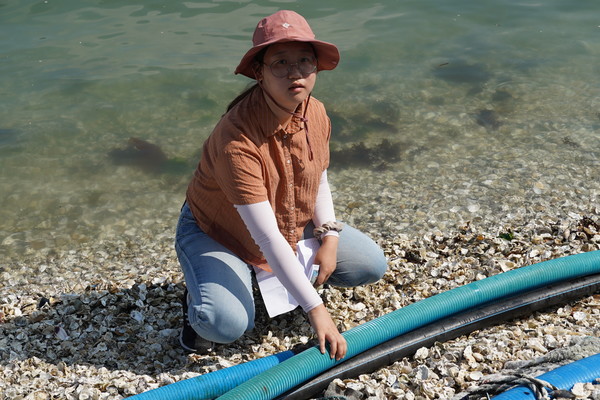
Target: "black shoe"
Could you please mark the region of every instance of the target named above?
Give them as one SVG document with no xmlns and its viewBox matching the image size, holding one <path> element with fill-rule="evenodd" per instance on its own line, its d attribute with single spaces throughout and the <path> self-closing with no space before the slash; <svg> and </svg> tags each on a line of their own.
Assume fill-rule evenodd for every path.
<svg viewBox="0 0 600 400">
<path fill-rule="evenodd" d="M 179 340 L 181 346 L 187 353 L 206 353 L 214 347 L 214 342 L 206 340 L 197 335 L 197 334 L 190 324 L 188 317 L 188 291 L 186 288 L 181 300 L 182 301 L 183 315 L 183 326 L 180 333 Z"/>
</svg>

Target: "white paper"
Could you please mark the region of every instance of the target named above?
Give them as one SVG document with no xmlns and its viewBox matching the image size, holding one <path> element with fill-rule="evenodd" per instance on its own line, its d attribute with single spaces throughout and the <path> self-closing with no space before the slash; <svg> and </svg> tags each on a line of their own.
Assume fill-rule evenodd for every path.
<svg viewBox="0 0 600 400">
<path fill-rule="evenodd" d="M 268 313 L 271 318 L 290 311 L 294 309 L 299 305 L 298 303 L 274 274 L 254 266 L 255 272 L 261 294 Z M 313 261 L 320 246 L 318 240 L 314 238 L 298 241 L 297 248 L 297 257 L 300 263 L 304 268 L 305 275 L 313 282 L 318 272 L 318 265 L 313 265 Z"/>
</svg>

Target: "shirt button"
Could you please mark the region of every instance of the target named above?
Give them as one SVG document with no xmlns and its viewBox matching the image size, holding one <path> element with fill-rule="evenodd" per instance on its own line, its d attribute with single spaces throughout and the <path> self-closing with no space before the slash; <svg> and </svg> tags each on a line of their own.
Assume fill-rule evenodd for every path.
<svg viewBox="0 0 600 400">
<path fill-rule="evenodd" d="M 286 161 L 289 165 L 291 162 L 291 160 L 289 159 Z"/>
<path fill-rule="evenodd" d="M 286 133 L 284 136 L 283 134 L 283 139 L 287 139 L 288 135 Z"/>
</svg>

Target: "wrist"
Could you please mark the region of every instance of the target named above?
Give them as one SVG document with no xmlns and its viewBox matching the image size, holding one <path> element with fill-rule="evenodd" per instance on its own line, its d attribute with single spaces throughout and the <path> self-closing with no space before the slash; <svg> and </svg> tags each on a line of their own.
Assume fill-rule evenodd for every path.
<svg viewBox="0 0 600 400">
<path fill-rule="evenodd" d="M 328 236 L 323 236 L 321 239 L 321 247 L 333 247 L 337 248 L 337 246 L 339 242 L 339 236 L 335 235 L 326 235 Z"/>
<path fill-rule="evenodd" d="M 325 234 L 332 231 L 338 233 L 343 229 L 343 224 L 339 222 L 335 221 L 331 221 L 325 223 L 318 227 L 314 228 L 313 233 L 314 237 L 320 240 L 324 237 L 325 237 Z"/>
<path fill-rule="evenodd" d="M 321 303 L 307 312 L 307 315 L 311 318 L 313 318 L 319 315 L 323 315 L 324 314 L 329 315 L 329 313 L 323 303 Z"/>
</svg>

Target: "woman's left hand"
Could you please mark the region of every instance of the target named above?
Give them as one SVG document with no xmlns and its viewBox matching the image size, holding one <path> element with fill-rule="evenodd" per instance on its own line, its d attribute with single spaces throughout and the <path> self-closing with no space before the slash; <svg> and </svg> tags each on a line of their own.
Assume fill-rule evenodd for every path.
<svg viewBox="0 0 600 400">
<path fill-rule="evenodd" d="M 336 268 L 337 258 L 337 250 L 339 238 L 333 235 L 323 237 L 321 245 L 315 257 L 314 263 L 320 266 L 318 275 L 314 285 L 316 288 L 327 281 Z"/>
</svg>

